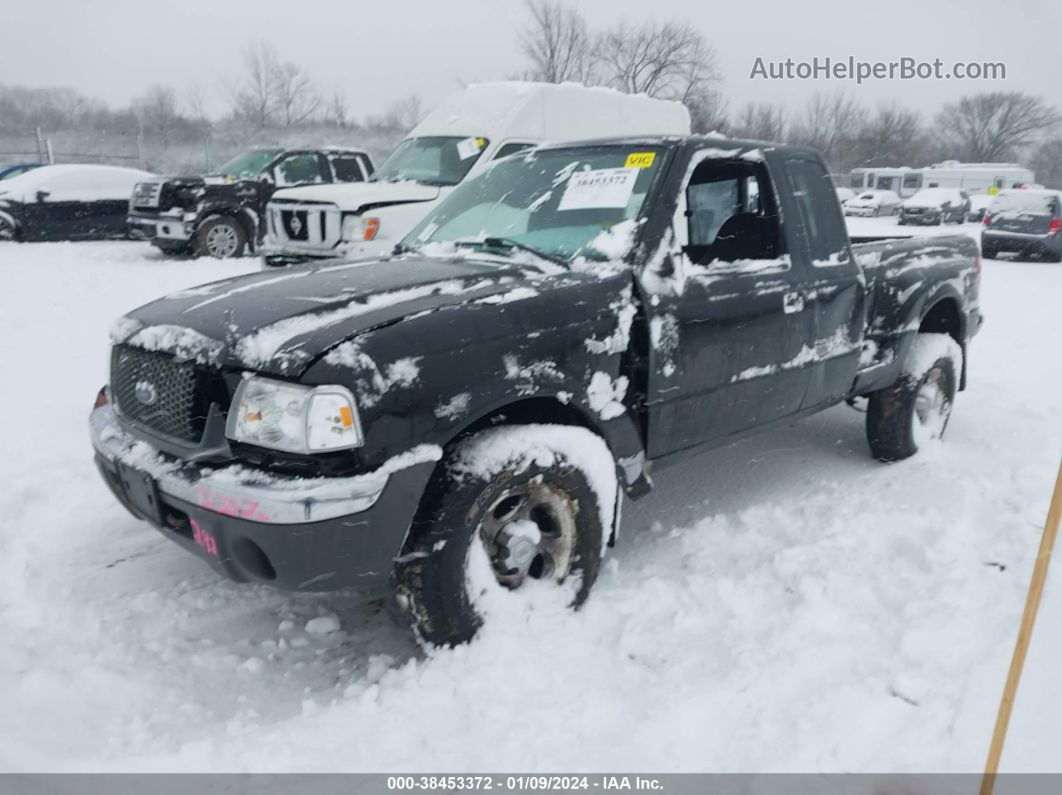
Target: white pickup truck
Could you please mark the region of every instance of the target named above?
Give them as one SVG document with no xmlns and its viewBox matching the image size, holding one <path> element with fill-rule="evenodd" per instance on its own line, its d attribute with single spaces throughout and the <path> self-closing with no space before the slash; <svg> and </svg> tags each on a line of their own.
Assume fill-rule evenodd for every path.
<svg viewBox="0 0 1062 795">
<path fill-rule="evenodd" d="M 688 135 L 690 114 L 682 104 L 580 85 L 504 82 L 473 85 L 450 95 L 414 129 L 367 182 L 356 184 L 324 184 L 277 190 L 268 206 L 266 236 L 261 252 L 266 266 L 280 266 L 314 259 L 375 257 L 387 253 L 460 182 L 485 170 L 491 162 L 544 143 L 619 136 Z"/>
</svg>

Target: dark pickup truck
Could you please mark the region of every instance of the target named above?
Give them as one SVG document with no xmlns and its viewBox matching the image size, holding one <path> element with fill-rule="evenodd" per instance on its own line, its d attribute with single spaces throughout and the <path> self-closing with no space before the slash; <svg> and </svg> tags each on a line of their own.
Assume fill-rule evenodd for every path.
<svg viewBox="0 0 1062 795">
<path fill-rule="evenodd" d="M 173 177 L 137 183 L 130 201 L 127 225 L 131 237 L 149 241 L 163 252 L 172 255 L 191 254 L 224 258 L 242 256 L 247 248 L 255 250 L 265 232 L 260 220 L 271 197 L 278 187 L 325 183 L 366 181 L 373 174 L 373 163 L 364 151 L 337 148 L 307 149 L 264 148 L 248 150 L 223 165 L 213 174 L 202 177 Z"/>
<path fill-rule="evenodd" d="M 980 265 L 976 241 L 960 236 L 851 245 L 831 181 L 819 156 L 806 149 L 712 137 L 609 140 L 542 148 L 503 160 L 454 191 L 388 258 L 298 268 L 225 280 L 171 295 L 131 312 L 114 326 L 110 384 L 99 392 L 90 425 L 99 471 L 118 499 L 131 511 L 232 578 L 303 590 L 390 586 L 421 637 L 435 643 L 463 642 L 479 627 L 492 588 L 517 589 L 529 578 L 561 583 L 576 605 L 588 595 L 606 548 L 618 539 L 621 495 L 637 498 L 650 490 L 652 461 L 690 450 L 715 446 L 837 404 L 866 396 L 869 448 L 881 460 L 902 459 L 942 434 L 957 390 L 965 384 L 965 351 L 981 321 L 977 302 Z"/>
</svg>

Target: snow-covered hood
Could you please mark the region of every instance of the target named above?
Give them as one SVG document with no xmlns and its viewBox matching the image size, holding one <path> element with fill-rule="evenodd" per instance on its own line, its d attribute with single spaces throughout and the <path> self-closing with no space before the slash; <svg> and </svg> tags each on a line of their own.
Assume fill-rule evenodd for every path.
<svg viewBox="0 0 1062 795">
<path fill-rule="evenodd" d="M 278 190 L 273 197 L 273 201 L 289 201 L 326 202 L 334 204 L 347 211 L 359 211 L 367 207 L 430 201 L 437 199 L 440 194 L 440 188 L 409 181 L 402 182 L 376 182 L 312 185 Z"/>
<path fill-rule="evenodd" d="M 453 258 L 408 257 L 286 270 L 281 274 L 265 272 L 221 281 L 176 293 L 138 308 L 121 319 L 112 330 L 112 340 L 166 352 L 205 363 L 297 377 L 311 361 L 358 334 L 420 312 L 433 310 L 504 292 L 527 278 L 521 266 Z"/>
</svg>

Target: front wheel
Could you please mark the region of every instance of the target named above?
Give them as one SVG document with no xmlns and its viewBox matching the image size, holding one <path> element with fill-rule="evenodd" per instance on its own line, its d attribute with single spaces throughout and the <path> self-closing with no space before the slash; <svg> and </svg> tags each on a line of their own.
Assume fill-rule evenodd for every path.
<svg viewBox="0 0 1062 795">
<path fill-rule="evenodd" d="M 220 259 L 239 257 L 243 255 L 247 240 L 246 234 L 240 223 L 233 218 L 227 217 L 215 217 L 207 220 L 200 226 L 195 238 L 195 253 L 200 256 L 208 256 Z"/>
<path fill-rule="evenodd" d="M 396 601 L 422 639 L 436 645 L 452 645 L 469 641 L 501 603 L 505 591 L 524 592 L 533 579 L 566 588 L 574 608 L 586 599 L 596 579 L 615 510 L 617 487 L 614 459 L 602 439 L 585 428 L 545 425 L 522 425 L 485 429 L 457 445 L 440 463 L 410 532 L 410 537 L 394 571 Z"/>
<path fill-rule="evenodd" d="M 870 395 L 866 415 L 866 433 L 873 456 L 882 461 L 896 461 L 910 457 L 932 440 L 941 438 L 945 430 L 957 390 L 962 366 L 962 349 L 950 335 L 935 333 L 918 333 L 912 342 L 899 378 L 891 385 Z"/>
</svg>

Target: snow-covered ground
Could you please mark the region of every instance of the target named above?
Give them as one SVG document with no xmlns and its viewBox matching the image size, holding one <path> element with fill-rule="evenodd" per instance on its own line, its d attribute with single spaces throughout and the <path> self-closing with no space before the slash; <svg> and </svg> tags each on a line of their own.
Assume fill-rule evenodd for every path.
<svg viewBox="0 0 1062 795">
<path fill-rule="evenodd" d="M 886 466 L 869 459 L 861 414 L 843 407 L 656 472 L 657 490 L 625 508 L 624 529 L 584 610 L 568 613 L 548 590 L 534 591 L 468 647 L 425 654 L 384 610 L 346 595 L 296 595 L 228 582 L 124 512 L 95 476 L 85 418 L 107 370 L 107 329 L 123 311 L 162 293 L 254 268 L 256 262 L 164 261 L 142 243 L 0 245 L 0 354 L 5 370 L 0 546 L 0 770 L 447 770 L 978 771 L 986 751 L 1062 443 L 1062 371 L 1059 354 L 1062 265 L 988 261 L 981 290 L 986 326 L 971 349 L 969 390 L 960 395 L 945 442 L 906 462 Z M 1004 760 L 1006 770 L 1061 770 L 1062 562 L 1051 576 Z"/>
</svg>

